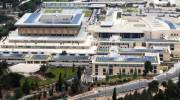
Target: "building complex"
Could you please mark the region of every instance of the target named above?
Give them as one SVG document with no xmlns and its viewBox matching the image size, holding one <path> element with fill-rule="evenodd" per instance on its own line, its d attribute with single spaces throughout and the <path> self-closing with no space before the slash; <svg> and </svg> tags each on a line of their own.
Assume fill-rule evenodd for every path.
<svg viewBox="0 0 180 100">
<path fill-rule="evenodd" d="M 87 65 L 91 66 L 92 70 L 92 77 L 100 79 L 105 78 L 106 75 L 131 74 L 137 73 L 138 74 L 143 74 L 144 66 L 144 62 L 149 61 L 153 64 L 153 70 L 152 74 L 157 74 L 166 69 L 172 62 L 172 58 L 176 58 L 180 57 L 180 19 L 171 17 L 145 16 L 122 16 L 123 11 L 121 10 L 98 8 L 93 10 L 90 17 L 85 16 L 85 12 L 81 9 L 62 9 L 61 11 L 49 12 L 45 10 L 38 12 L 31 13 L 27 13 L 23 16 L 16 22 L 17 30 L 10 33 L 6 40 L 0 42 L 0 60 L 6 60 L 10 63 L 14 64 L 19 63 L 46 63 L 58 66 L 66 65 L 71 66 L 73 63 L 81 65 Z M 104 20 L 98 20 L 96 19 L 104 15 Z M 44 6 L 51 6 L 45 3 L 44 2 Z M 101 14 L 105 10 L 105 14 Z"/>
</svg>

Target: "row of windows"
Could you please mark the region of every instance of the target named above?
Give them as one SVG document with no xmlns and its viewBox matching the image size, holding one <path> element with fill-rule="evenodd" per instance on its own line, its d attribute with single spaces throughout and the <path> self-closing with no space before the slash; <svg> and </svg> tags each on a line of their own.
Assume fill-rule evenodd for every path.
<svg viewBox="0 0 180 100">
<path fill-rule="evenodd" d="M 5 45 L 0 46 L 3 48 L 29 48 L 42 49 L 89 49 L 89 47 L 79 46 L 71 46 L 73 47 L 67 46 L 17 46 L 11 45 L 13 46 L 7 45 L 9 46 Z"/>
<path fill-rule="evenodd" d="M 73 28 L 20 28 L 18 29 L 19 33 L 23 34 L 27 33 L 28 34 L 37 34 L 35 33 L 40 34 L 49 34 L 47 35 L 52 34 L 77 34 L 79 31 L 79 29 Z"/>
<path fill-rule="evenodd" d="M 119 69 L 119 73 L 116 74 L 132 74 L 137 73 L 138 74 L 142 74 L 143 70 L 141 69 L 129 69 L 131 70 L 127 69 Z M 108 72 L 106 68 L 103 68 L 103 75 L 108 75 L 106 74 L 111 75 L 113 75 L 113 69 L 109 69 L 109 70 Z M 98 75 L 98 69 L 95 69 L 95 75 Z M 154 73 L 157 73 L 157 70 L 153 70 Z"/>
<path fill-rule="evenodd" d="M 111 67 L 143 67 L 145 65 L 143 64 L 113 64 L 109 65 L 105 64 L 102 64 L 98 66 L 104 67 L 102 66 L 106 67 L 108 66 Z"/>
<path fill-rule="evenodd" d="M 86 4 L 82 3 L 84 4 L 74 3 L 61 3 L 63 4 L 59 3 L 43 3 L 43 7 L 51 7 L 55 8 L 58 7 L 56 8 L 63 7 L 88 7 L 89 5 L 90 4 Z"/>
<path fill-rule="evenodd" d="M 44 52 L 10 52 L 9 52 L 6 51 L 1 53 L 5 54 L 44 54 Z M 85 54 L 73 54 L 71 53 L 66 55 L 73 56 L 88 56 Z M 56 55 L 62 55 L 62 53 L 52 53 L 51 55 L 55 56 Z"/>
<path fill-rule="evenodd" d="M 44 33 L 40 34 L 38 33 L 39 34 L 34 34 L 24 33 L 21 35 L 26 36 L 75 36 L 75 34 L 42 34 Z"/>
</svg>

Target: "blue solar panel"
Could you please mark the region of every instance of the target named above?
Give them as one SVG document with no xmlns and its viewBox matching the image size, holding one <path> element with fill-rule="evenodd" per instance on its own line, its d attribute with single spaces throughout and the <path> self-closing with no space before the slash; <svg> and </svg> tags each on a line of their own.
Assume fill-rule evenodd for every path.
<svg viewBox="0 0 180 100">
<path fill-rule="evenodd" d="M 0 58 L 12 58 L 19 59 L 24 57 L 24 55 L 22 54 L 0 54 Z"/>
<path fill-rule="evenodd" d="M 33 23 L 35 20 L 40 14 L 41 13 L 32 13 L 29 17 L 25 22 L 26 23 Z"/>
<path fill-rule="evenodd" d="M 127 58 L 126 61 L 131 62 L 142 62 L 149 61 L 153 63 L 154 61 L 155 63 L 155 61 L 154 57 L 146 57 L 148 56 L 141 58 Z"/>
<path fill-rule="evenodd" d="M 153 63 L 156 62 L 155 58 L 150 56 L 147 57 L 146 55 L 145 57 L 139 58 L 135 57 L 123 59 L 125 60 L 122 61 L 127 62 L 142 62 L 149 61 Z M 98 57 L 95 59 L 99 62 L 108 62 L 115 61 L 116 58 L 110 57 Z"/>
<path fill-rule="evenodd" d="M 169 28 L 172 29 L 176 29 L 176 26 L 171 22 L 170 21 L 159 18 L 155 18 L 162 21 L 166 23 L 167 25 L 168 23 Z"/>
<path fill-rule="evenodd" d="M 78 23 L 80 18 L 81 18 L 82 14 L 76 14 L 76 15 L 72 20 L 71 24 L 77 24 Z"/>
<path fill-rule="evenodd" d="M 30 59 L 47 59 L 47 55 L 32 55 L 34 56 Z"/>
</svg>

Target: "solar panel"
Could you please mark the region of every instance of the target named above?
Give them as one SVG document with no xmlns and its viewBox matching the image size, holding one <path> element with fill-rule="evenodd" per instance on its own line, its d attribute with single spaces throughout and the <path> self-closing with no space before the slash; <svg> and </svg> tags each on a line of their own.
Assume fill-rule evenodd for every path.
<svg viewBox="0 0 180 100">
<path fill-rule="evenodd" d="M 33 59 L 40 60 L 47 59 L 49 57 L 46 55 L 34 55 L 30 58 Z"/>
<path fill-rule="evenodd" d="M 155 59 L 154 56 L 150 57 L 152 56 L 138 57 L 124 57 L 124 59 L 118 59 L 123 57 L 121 57 L 121 56 L 116 58 L 114 57 L 105 57 L 101 56 L 103 57 L 96 57 L 96 61 L 101 62 L 108 62 L 115 61 L 113 62 L 117 61 L 128 62 L 142 62 L 149 61 L 153 63 L 157 61 Z"/>
<path fill-rule="evenodd" d="M 40 14 L 41 13 L 32 13 L 29 17 L 25 22 L 26 23 L 33 23 L 35 20 Z"/>
<path fill-rule="evenodd" d="M 86 56 L 66 56 L 61 55 L 53 57 L 53 60 L 58 61 L 71 61 L 84 60 L 90 60 L 88 58 L 90 57 Z"/>
<path fill-rule="evenodd" d="M 74 18 L 72 20 L 71 24 L 77 24 L 78 23 L 80 18 L 81 18 L 82 14 L 76 14 Z"/>
</svg>

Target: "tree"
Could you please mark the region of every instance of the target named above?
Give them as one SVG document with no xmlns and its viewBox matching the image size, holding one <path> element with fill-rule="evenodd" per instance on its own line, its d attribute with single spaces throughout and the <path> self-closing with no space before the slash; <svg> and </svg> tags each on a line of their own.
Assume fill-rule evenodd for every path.
<svg viewBox="0 0 180 100">
<path fill-rule="evenodd" d="M 52 72 L 48 72 L 44 74 L 46 75 L 45 76 L 49 78 L 55 78 L 55 76 Z"/>
<path fill-rule="evenodd" d="M 133 95 L 134 96 L 134 100 L 139 100 L 140 98 L 140 94 L 136 91 L 138 90 L 136 90 Z"/>
<path fill-rule="evenodd" d="M 47 96 L 47 92 L 45 90 L 43 93 L 43 98 L 46 98 Z"/>
<path fill-rule="evenodd" d="M 106 82 L 109 82 L 109 76 L 110 75 L 106 74 Z"/>
<path fill-rule="evenodd" d="M 3 70 L 4 69 L 0 68 L 0 76 L 4 75 L 3 74 Z"/>
<path fill-rule="evenodd" d="M 177 98 L 179 94 L 180 93 L 177 85 L 171 80 L 169 80 L 168 83 L 167 89 L 165 89 L 165 93 L 167 98 L 167 100 L 173 98 Z"/>
<path fill-rule="evenodd" d="M 0 33 L 1 37 L 0 35 L 1 38 L 8 35 L 9 31 L 8 29 L 4 27 L 0 27 Z"/>
<path fill-rule="evenodd" d="M 61 55 L 67 55 L 67 52 L 66 51 L 62 51 Z"/>
<path fill-rule="evenodd" d="M 170 7 L 171 5 L 171 3 L 169 1 L 167 4 L 167 7 Z"/>
<path fill-rule="evenodd" d="M 1 77 L 0 79 L 1 81 L 0 82 L 3 88 L 6 89 L 10 89 L 19 87 L 21 84 L 20 85 L 21 81 L 20 83 L 21 79 L 21 78 L 25 77 L 21 75 L 16 73 L 10 73 L 8 74 L 7 74 Z"/>
<path fill-rule="evenodd" d="M 45 73 L 47 71 L 48 67 L 47 66 L 43 64 L 43 66 L 42 64 L 39 71 Z"/>
<path fill-rule="evenodd" d="M 148 91 L 151 93 L 157 93 L 159 89 L 159 82 L 155 80 L 152 81 L 152 82 L 148 84 Z"/>
<path fill-rule="evenodd" d="M 80 67 L 78 67 L 77 74 L 78 79 L 80 80 L 81 78 L 82 72 Z"/>
<path fill-rule="evenodd" d="M 75 72 L 75 66 L 74 61 L 72 67 L 72 72 Z"/>
<path fill-rule="evenodd" d="M 49 90 L 49 95 L 52 96 L 53 96 L 53 88 Z"/>
<path fill-rule="evenodd" d="M 15 93 L 15 98 L 18 99 L 22 97 L 23 95 L 23 93 L 21 89 L 19 88 L 18 88 L 14 91 Z"/>
<path fill-rule="evenodd" d="M 59 79 L 57 83 L 56 84 L 56 91 L 62 91 L 62 87 L 63 81 L 61 74 L 61 73 L 60 71 L 59 78 Z"/>
<path fill-rule="evenodd" d="M 0 99 L 2 99 L 2 86 L 0 86 Z"/>
<path fill-rule="evenodd" d="M 7 69 L 8 63 L 7 64 L 6 60 L 4 60 L 0 63 L 0 67 L 4 68 L 2 69 Z"/>
<path fill-rule="evenodd" d="M 114 88 L 112 99 L 113 100 L 117 100 L 117 97 L 116 88 Z"/>
<path fill-rule="evenodd" d="M 22 86 L 22 90 L 25 95 L 26 93 L 26 95 L 30 93 L 30 86 L 28 80 L 25 80 Z"/>
<path fill-rule="evenodd" d="M 178 76 L 178 80 L 177 84 L 180 89 L 180 73 Z"/>
<path fill-rule="evenodd" d="M 153 97 L 151 93 L 150 93 L 145 89 L 144 89 L 140 97 L 140 100 L 153 100 Z"/>
<path fill-rule="evenodd" d="M 134 75 L 132 76 L 137 77 L 137 68 L 135 67 Z"/>
<path fill-rule="evenodd" d="M 164 81 L 160 84 L 165 88 L 167 88 L 167 83 L 168 82 Z"/>
<path fill-rule="evenodd" d="M 146 61 L 144 64 L 144 76 L 146 76 L 148 72 L 152 72 L 153 68 L 153 67 L 150 61 Z"/>
<path fill-rule="evenodd" d="M 64 78 L 68 77 L 67 76 L 67 69 L 64 69 Z"/>
<path fill-rule="evenodd" d="M 154 100 L 165 100 L 165 95 L 161 89 L 160 89 L 158 93 L 158 95 L 157 93 L 154 97 Z"/>
<path fill-rule="evenodd" d="M 42 100 L 41 99 L 42 94 L 40 92 L 37 97 L 38 97 L 38 100 Z"/>
<path fill-rule="evenodd" d="M 34 90 L 38 88 L 38 82 L 37 81 L 33 81 L 30 85 L 30 87 L 33 91 Z"/>
<path fill-rule="evenodd" d="M 10 21 L 12 22 L 7 22 L 5 25 L 6 28 L 10 31 L 17 29 L 16 28 L 14 24 L 15 24 L 15 21 Z"/>
<path fill-rule="evenodd" d="M 72 93 L 76 93 L 80 91 L 79 90 L 80 85 L 79 81 L 77 77 L 76 76 L 73 80 L 71 87 L 71 89 Z"/>
<path fill-rule="evenodd" d="M 0 76 L 4 74 L 6 71 L 8 64 L 6 61 L 7 60 L 2 60 L 4 61 L 0 62 Z"/>
</svg>

